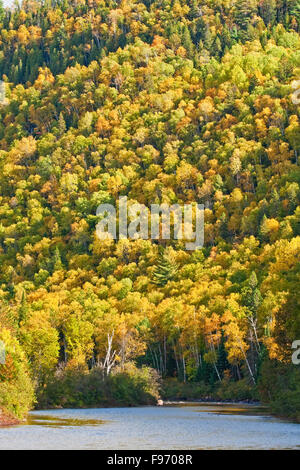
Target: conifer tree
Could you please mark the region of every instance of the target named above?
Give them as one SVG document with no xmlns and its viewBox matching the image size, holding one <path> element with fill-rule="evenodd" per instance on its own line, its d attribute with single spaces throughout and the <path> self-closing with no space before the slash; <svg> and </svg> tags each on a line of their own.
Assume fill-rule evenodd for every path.
<svg viewBox="0 0 300 470">
<path fill-rule="evenodd" d="M 235 20 L 238 26 L 244 29 L 247 29 L 248 25 L 255 14 L 256 14 L 257 10 L 257 1 L 255 0 L 238 0 L 235 5 Z"/>
<path fill-rule="evenodd" d="M 60 113 L 59 118 L 59 131 L 61 137 L 65 132 L 66 130 L 66 124 L 62 113 Z"/>
<path fill-rule="evenodd" d="M 56 247 L 53 260 L 54 271 L 61 270 L 63 266 L 62 267 L 62 263 L 59 249 L 60 248 Z"/>
<path fill-rule="evenodd" d="M 167 284 L 167 282 L 173 279 L 177 271 L 177 266 L 170 254 L 168 250 L 164 250 L 160 255 L 158 263 L 154 270 L 152 282 L 157 285 L 161 287 Z"/>
</svg>

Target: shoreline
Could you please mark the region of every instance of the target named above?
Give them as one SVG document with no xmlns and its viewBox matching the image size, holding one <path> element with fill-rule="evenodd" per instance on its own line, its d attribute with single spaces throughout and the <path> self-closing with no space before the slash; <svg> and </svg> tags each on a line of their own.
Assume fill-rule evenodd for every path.
<svg viewBox="0 0 300 470">
<path fill-rule="evenodd" d="M 163 401 L 163 404 L 147 405 L 138 405 L 130 406 L 126 405 L 120 406 L 111 406 L 89 407 L 73 408 L 76 409 L 93 409 L 110 408 L 112 409 L 120 407 L 124 408 L 129 407 L 150 407 L 154 406 L 161 407 L 170 407 L 184 405 L 188 406 L 191 405 L 218 405 L 216 406 L 225 405 L 232 405 L 239 406 L 237 405 L 245 406 L 263 408 L 269 411 L 270 416 L 273 416 L 282 420 L 290 422 L 299 422 L 285 416 L 279 415 L 275 413 L 272 413 L 268 406 L 258 401 L 250 400 L 227 400 L 205 399 L 193 399 L 191 400 L 167 400 Z M 15 426 L 19 425 L 26 420 L 20 420 L 0 410 L 0 428 Z M 66 407 L 57 407 L 55 408 L 37 408 L 30 410 L 28 414 L 37 411 L 42 411 L 67 410 L 72 408 Z"/>
<path fill-rule="evenodd" d="M 245 405 L 263 407 L 267 407 L 267 406 L 258 401 L 242 400 L 236 400 L 198 399 L 188 399 L 184 400 L 176 399 L 174 400 L 168 399 L 166 400 L 162 400 L 162 403 L 148 404 L 136 404 L 132 405 L 124 404 L 114 404 L 98 406 L 85 406 L 79 407 L 75 406 L 71 407 L 73 408 L 60 406 L 54 407 L 37 407 L 29 411 L 31 412 L 36 411 L 46 411 L 76 409 L 86 410 L 91 409 L 105 409 L 112 408 L 110 409 L 121 408 L 136 408 L 159 407 L 169 406 L 184 405 L 206 405 Z"/>
<path fill-rule="evenodd" d="M 3 427 L 17 425 L 21 423 L 21 421 L 4 412 L 0 410 L 0 427 Z"/>
<path fill-rule="evenodd" d="M 261 402 L 252 400 L 228 400 L 206 399 L 190 399 L 192 400 L 186 399 L 188 400 L 165 400 L 163 404 L 163 406 L 169 405 L 184 404 L 191 404 L 224 405 L 241 405 L 260 406 L 258 407 L 265 406 Z"/>
</svg>

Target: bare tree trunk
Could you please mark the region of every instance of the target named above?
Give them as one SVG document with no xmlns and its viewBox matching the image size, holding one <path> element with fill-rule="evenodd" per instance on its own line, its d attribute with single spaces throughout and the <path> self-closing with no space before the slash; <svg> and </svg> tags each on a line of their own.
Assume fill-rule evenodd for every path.
<svg viewBox="0 0 300 470">
<path fill-rule="evenodd" d="M 164 368 L 163 357 L 161 349 L 161 346 L 159 342 L 159 347 L 160 363 L 161 373 L 164 374 Z"/>
<path fill-rule="evenodd" d="M 167 369 L 167 354 L 166 341 L 166 337 L 164 334 L 164 370 L 166 375 Z"/>
<path fill-rule="evenodd" d="M 214 352 L 215 356 L 216 356 L 215 346 L 214 345 L 212 337 L 212 335 L 210 332 L 211 336 L 210 347 L 213 352 Z M 216 361 L 214 361 L 214 367 L 217 374 L 218 380 L 221 381 L 221 379 L 217 366 Z"/>
<path fill-rule="evenodd" d="M 151 354 L 152 360 L 152 361 L 154 368 L 158 369 L 155 356 L 154 355 L 153 351 L 150 345 L 149 344 L 149 349 Z"/>
<path fill-rule="evenodd" d="M 161 370 L 159 362 L 156 351 L 154 349 L 154 353 L 157 365 L 157 369 L 161 374 Z"/>
<path fill-rule="evenodd" d="M 240 348 L 244 356 L 245 360 L 246 363 L 252 380 L 255 386 L 256 384 L 256 382 L 251 368 L 245 352 L 240 340 L 239 339 L 240 347 Z"/>
<path fill-rule="evenodd" d="M 236 365 L 237 374 L 238 378 L 238 380 L 241 380 L 241 375 L 240 370 L 238 365 Z"/>
<path fill-rule="evenodd" d="M 185 359 L 183 355 L 182 354 L 183 369 L 183 380 L 185 384 L 186 382 L 186 372 Z"/>
<path fill-rule="evenodd" d="M 178 378 L 180 375 L 180 369 L 177 356 L 175 343 L 173 339 L 173 346 L 174 354 L 177 370 Z"/>
<path fill-rule="evenodd" d="M 113 330 L 111 334 L 107 333 L 107 340 L 108 342 L 106 350 L 106 356 L 103 364 L 101 364 L 103 371 L 107 370 L 106 371 L 106 372 L 107 377 L 110 373 L 112 368 L 115 363 L 116 359 L 115 357 L 116 355 L 116 350 L 112 351 L 112 344 L 114 335 L 114 331 Z"/>
<path fill-rule="evenodd" d="M 199 367 L 200 363 L 199 362 L 199 354 L 197 340 L 197 335 L 195 330 L 194 335 L 195 351 L 196 366 Z M 194 306 L 194 321 L 196 321 L 196 310 Z"/>
<path fill-rule="evenodd" d="M 257 347 L 257 352 L 260 352 L 260 346 L 257 333 L 257 329 L 256 324 L 257 326 L 257 320 L 252 317 L 250 317 L 249 321 L 254 333 L 255 338 Z"/>
</svg>

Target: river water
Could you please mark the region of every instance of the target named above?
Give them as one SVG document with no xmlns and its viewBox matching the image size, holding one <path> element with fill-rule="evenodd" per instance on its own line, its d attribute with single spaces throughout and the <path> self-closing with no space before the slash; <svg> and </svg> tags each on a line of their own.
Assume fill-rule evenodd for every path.
<svg viewBox="0 0 300 470">
<path fill-rule="evenodd" d="M 0 428 L 0 449 L 84 449 L 131 450 L 151 449 L 168 450 L 229 449 L 300 449 L 300 425 L 270 417 L 264 409 L 253 405 L 205 404 L 178 404 L 174 406 L 122 408 L 76 409 L 37 411 L 31 412 L 27 422 L 18 426 Z"/>
</svg>

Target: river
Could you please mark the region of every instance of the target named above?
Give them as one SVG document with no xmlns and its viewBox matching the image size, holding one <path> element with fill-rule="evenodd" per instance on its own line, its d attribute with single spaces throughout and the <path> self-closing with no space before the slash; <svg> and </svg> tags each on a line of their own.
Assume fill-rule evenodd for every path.
<svg viewBox="0 0 300 470">
<path fill-rule="evenodd" d="M 26 423 L 16 426 L 0 428 L 0 449 L 81 449 L 132 450 L 150 449 L 169 450 L 226 449 L 300 449 L 300 425 L 280 420 L 270 416 L 263 408 L 251 405 L 213 404 L 178 404 L 174 406 L 122 408 L 76 409 L 38 411 L 31 412 Z"/>
</svg>

